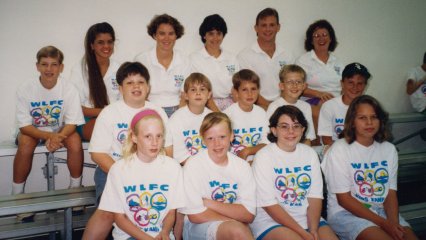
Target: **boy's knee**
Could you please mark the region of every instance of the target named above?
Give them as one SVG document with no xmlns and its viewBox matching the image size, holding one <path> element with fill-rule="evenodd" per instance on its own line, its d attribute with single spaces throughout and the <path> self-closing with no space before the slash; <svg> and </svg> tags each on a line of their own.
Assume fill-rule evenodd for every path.
<svg viewBox="0 0 426 240">
<path fill-rule="evenodd" d="M 253 238 L 251 232 L 248 227 L 248 226 L 240 222 L 236 221 L 228 221 L 230 222 L 226 222 L 227 233 L 226 235 L 228 236 L 227 239 L 240 240 L 251 239 Z"/>
<path fill-rule="evenodd" d="M 33 154 L 39 142 L 39 140 L 30 136 L 22 134 L 19 134 L 18 139 L 18 150 L 16 150 L 22 154 Z"/>
<path fill-rule="evenodd" d="M 68 151 L 76 152 L 81 151 L 82 151 L 82 144 L 80 136 L 75 132 L 74 132 L 64 140 L 65 147 L 66 147 Z"/>
</svg>

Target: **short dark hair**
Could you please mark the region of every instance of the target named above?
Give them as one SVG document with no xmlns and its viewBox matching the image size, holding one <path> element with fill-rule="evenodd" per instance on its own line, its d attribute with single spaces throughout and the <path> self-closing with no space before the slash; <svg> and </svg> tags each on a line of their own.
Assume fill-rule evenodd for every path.
<svg viewBox="0 0 426 240">
<path fill-rule="evenodd" d="M 117 71 L 116 76 L 117 82 L 121 87 L 123 82 L 128 76 L 139 74 L 146 80 L 147 84 L 149 84 L 150 77 L 148 69 L 142 64 L 139 62 L 126 62 L 121 65 Z"/>
<path fill-rule="evenodd" d="M 207 42 L 204 38 L 207 32 L 214 30 L 216 30 L 222 33 L 224 37 L 227 33 L 227 26 L 225 21 L 221 16 L 217 14 L 213 14 L 206 17 L 203 21 L 199 28 L 199 34 L 203 43 Z"/>
<path fill-rule="evenodd" d="M 299 123 L 305 128 L 303 132 L 301 137 L 300 142 L 303 142 L 305 139 L 306 133 L 308 129 L 308 123 L 304 115 L 300 109 L 294 106 L 290 105 L 283 105 L 275 110 L 275 111 L 272 115 L 269 120 L 269 128 L 276 128 L 278 124 L 279 119 L 282 115 L 286 115 L 292 119 L 293 121 L 297 121 Z M 277 142 L 277 137 L 270 131 L 267 136 L 268 140 L 271 142 Z"/>
<path fill-rule="evenodd" d="M 326 29 L 329 33 L 329 34 L 331 41 L 328 50 L 332 52 L 334 51 L 338 44 L 334 29 L 330 23 L 326 20 L 322 19 L 318 20 L 310 25 L 306 31 L 305 48 L 306 51 L 310 51 L 310 50 L 314 49 L 313 43 L 313 33 L 318 29 Z"/>
<path fill-rule="evenodd" d="M 424 54 L 423 60 L 423 64 L 426 64 L 426 51 Z"/>
<path fill-rule="evenodd" d="M 260 79 L 258 75 L 253 71 L 249 69 L 241 69 L 241 70 L 235 73 L 232 78 L 233 88 L 236 90 L 238 90 L 242 82 L 245 81 L 250 82 L 256 84 L 259 89 L 260 87 Z"/>
<path fill-rule="evenodd" d="M 258 25 L 259 21 L 260 20 L 265 18 L 269 16 L 274 16 L 276 18 L 277 22 L 278 25 L 279 23 L 279 15 L 276 9 L 272 8 L 266 8 L 259 12 L 256 18 L 256 25 Z"/>
<path fill-rule="evenodd" d="M 64 56 L 61 50 L 60 50 L 54 46 L 47 46 L 42 48 L 38 51 L 36 56 L 37 62 L 38 63 L 40 62 L 41 58 L 45 58 L 49 57 L 51 58 L 55 58 L 58 60 L 59 64 L 62 64 L 64 59 Z"/>
<path fill-rule="evenodd" d="M 354 123 L 359 105 L 364 104 L 368 104 L 372 106 L 380 122 L 379 130 L 377 132 L 374 136 L 374 140 L 381 143 L 391 138 L 391 136 L 387 126 L 388 120 L 388 113 L 383 109 L 381 105 L 374 97 L 367 95 L 362 95 L 355 98 L 350 105 L 347 111 L 345 118 L 344 129 L 339 137 L 344 137 L 347 143 L 349 144 L 353 143 L 356 139 L 356 131 L 354 127 Z"/>
<path fill-rule="evenodd" d="M 182 37 L 184 34 L 184 28 L 179 21 L 175 18 L 167 14 L 163 14 L 161 15 L 155 15 L 147 27 L 147 33 L 153 38 L 157 31 L 158 27 L 162 24 L 168 24 L 172 26 L 178 39 Z"/>
</svg>

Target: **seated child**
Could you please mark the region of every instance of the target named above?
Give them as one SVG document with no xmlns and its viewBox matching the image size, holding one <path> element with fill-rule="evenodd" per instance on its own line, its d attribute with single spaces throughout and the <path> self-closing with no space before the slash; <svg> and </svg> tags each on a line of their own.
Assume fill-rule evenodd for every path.
<svg viewBox="0 0 426 240">
<path fill-rule="evenodd" d="M 256 182 L 257 214 L 251 228 L 256 239 L 333 239 L 337 240 L 336 236 L 321 216 L 321 211 L 323 194 L 322 189 L 323 184 L 320 166 L 317 153 L 310 147 L 300 143 L 304 139 L 308 125 L 303 113 L 295 106 L 285 105 L 278 108 L 269 120 L 271 131 L 268 135 L 268 139 L 272 142 L 257 153 L 252 166 Z"/>
<path fill-rule="evenodd" d="M 80 136 L 75 131 L 76 126 L 84 123 L 78 92 L 72 84 L 59 77 L 64 67 L 63 62 L 64 57 L 62 52 L 54 46 L 48 46 L 38 50 L 36 67 L 41 76 L 36 80 L 34 79 L 23 84 L 17 91 L 17 110 L 16 117 L 20 131 L 17 137 L 17 141 L 18 149 L 14 159 L 13 170 L 13 177 L 12 194 L 19 194 L 24 192 L 25 183 L 31 170 L 33 154 L 37 145 L 44 143 L 48 151 L 53 152 L 62 147 L 67 148 L 67 163 L 70 173 L 70 187 L 80 187 L 81 181 L 83 158 L 83 153 Z M 22 215 L 18 216 L 22 218 L 31 217 L 35 215 L 34 214 Z"/>
<path fill-rule="evenodd" d="M 134 115 L 142 110 L 147 108 L 154 109 L 162 118 L 165 124 L 167 121 L 167 116 L 163 109 L 154 105 L 146 100 L 150 87 L 149 83 L 150 77 L 149 73 L 146 67 L 138 62 L 126 62 L 121 65 L 116 74 L 120 92 L 124 98 L 105 107 L 98 116 L 96 122 L 89 147 L 89 152 L 94 162 L 98 164 L 94 177 L 96 189 L 96 195 L 98 203 L 105 186 L 108 172 L 111 167 L 116 161 L 122 157 L 122 145 L 127 137 L 128 128 L 131 120 Z M 105 239 L 111 229 L 114 216 L 112 213 L 98 209 L 91 217 L 86 227 L 84 234 L 83 239 Z"/>
<path fill-rule="evenodd" d="M 188 159 L 184 167 L 184 186 L 187 198 L 186 208 L 180 209 L 182 213 L 187 214 L 187 219 L 185 219 L 184 234 L 184 239 L 254 239 L 247 224 L 253 221 L 255 213 L 256 202 L 255 201 L 255 184 L 251 169 L 248 163 L 236 156 L 228 152 L 232 138 L 233 140 L 231 122 L 227 116 L 223 113 L 214 112 L 208 114 L 203 121 L 200 129 L 200 133 L 204 140 L 207 149 Z"/>
<path fill-rule="evenodd" d="M 126 141 L 123 147 L 123 158 L 119 160 L 110 168 L 105 189 L 100 202 L 99 209 L 113 213 L 116 226 L 113 231 L 113 238 L 125 240 L 131 237 L 135 239 L 166 239 L 173 238 L 171 231 L 175 220 L 176 209 L 184 206 L 184 197 L 183 178 L 181 166 L 173 159 L 160 154 L 164 143 L 164 124 L 159 114 L 151 109 L 145 109 L 133 116 Z"/>
<path fill-rule="evenodd" d="M 426 114 L 426 51 L 423 58 L 423 64 L 420 66 L 411 69 L 408 73 L 407 81 L 406 86 L 406 91 L 409 96 L 412 106 L 416 111 L 421 113 Z"/>
<path fill-rule="evenodd" d="M 369 95 L 361 95 L 353 100 L 348 109 L 345 119 L 345 126 L 343 132 L 343 138 L 336 141 L 327 152 L 321 165 L 326 179 L 328 192 L 328 222 L 333 229 L 341 239 L 379 239 L 383 240 L 400 239 L 417 239 L 409 225 L 398 213 L 397 186 L 398 155 L 395 146 L 387 141 L 390 136 L 386 128 L 388 115 L 383 109 L 378 101 Z"/>
<path fill-rule="evenodd" d="M 234 136 L 231 147 L 231 151 L 243 159 L 251 161 L 253 158 L 254 154 L 268 143 L 267 137 L 268 127 L 268 122 L 265 111 L 260 107 L 254 104 L 256 102 L 259 95 L 259 89 L 260 85 L 258 75 L 254 72 L 248 69 L 243 69 L 234 74 L 232 79 L 233 83 L 233 95 L 237 98 L 237 102 L 228 107 L 224 112 L 231 119 Z"/>
<path fill-rule="evenodd" d="M 359 63 L 350 63 L 343 69 L 341 82 L 342 90 L 342 95 L 325 102 L 321 107 L 319 118 L 318 130 L 318 134 L 321 138 L 325 152 L 331 144 L 339 138 L 339 134 L 343 131 L 346 112 L 351 102 L 357 97 L 363 94 L 368 80 L 371 76 L 367 68 L 363 65 Z"/>
<path fill-rule="evenodd" d="M 315 140 L 316 138 L 315 130 L 312 118 L 312 110 L 310 105 L 304 101 L 300 100 L 299 99 L 307 85 L 306 84 L 306 74 L 302 67 L 294 64 L 289 64 L 291 65 L 286 65 L 280 70 L 279 75 L 280 82 L 279 87 L 281 91 L 281 97 L 272 102 L 269 106 L 266 113 L 268 120 L 278 107 L 285 105 L 292 105 L 297 107 L 303 112 L 304 116 L 308 122 L 306 137 L 304 143 L 310 145 L 312 140 Z"/>
<path fill-rule="evenodd" d="M 168 132 L 166 136 L 166 140 L 165 149 L 168 156 L 172 157 L 182 164 L 190 157 L 198 153 L 201 149 L 206 148 L 199 133 L 199 129 L 202 121 L 207 114 L 211 112 L 211 110 L 205 107 L 207 102 L 211 97 L 212 93 L 212 87 L 208 78 L 204 75 L 200 73 L 191 73 L 186 79 L 184 85 L 184 97 L 187 102 L 185 106 L 177 110 L 171 117 L 168 122 Z"/>
</svg>

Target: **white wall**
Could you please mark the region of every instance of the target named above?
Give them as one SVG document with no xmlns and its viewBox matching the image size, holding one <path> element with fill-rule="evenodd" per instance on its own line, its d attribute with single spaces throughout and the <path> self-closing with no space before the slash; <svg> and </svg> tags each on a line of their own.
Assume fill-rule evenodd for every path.
<svg viewBox="0 0 426 240">
<path fill-rule="evenodd" d="M 345 63 L 359 61 L 368 67 L 374 76 L 366 93 L 376 96 L 389 112 L 403 112 L 412 111 L 404 91 L 404 75 L 409 68 L 420 64 L 425 50 L 426 36 L 424 14 L 426 7 L 426 1 L 422 0 L 401 1 L 397 0 L 313 0 L 298 1 L 290 0 L 224 0 L 208 1 L 186 0 L 177 1 L 169 0 L 127 0 L 123 1 L 105 0 L 75 0 L 71 1 L 43 0 L 0 0 L 0 99 L 2 103 L 0 107 L 0 141 L 11 139 L 14 133 L 15 93 L 18 86 L 24 81 L 36 76 L 35 61 L 36 52 L 42 47 L 48 45 L 55 45 L 65 53 L 65 68 L 63 76 L 68 77 L 72 66 L 78 62 L 83 54 L 83 38 L 88 27 L 96 22 L 107 21 L 112 24 L 116 31 L 117 38 L 115 58 L 121 61 L 132 60 L 136 54 L 153 46 L 154 42 L 146 33 L 146 25 L 155 14 L 168 13 L 179 19 L 185 27 L 186 34 L 177 42 L 177 47 L 189 53 L 202 46 L 198 34 L 198 27 L 206 15 L 218 13 L 224 17 L 228 24 L 229 32 L 224 41 L 224 47 L 236 53 L 256 39 L 253 27 L 256 14 L 265 7 L 274 7 L 279 11 L 282 25 L 277 41 L 297 57 L 304 52 L 303 45 L 305 31 L 309 24 L 318 19 L 324 18 L 329 20 L 335 28 L 339 44 L 335 53 Z"/>
</svg>

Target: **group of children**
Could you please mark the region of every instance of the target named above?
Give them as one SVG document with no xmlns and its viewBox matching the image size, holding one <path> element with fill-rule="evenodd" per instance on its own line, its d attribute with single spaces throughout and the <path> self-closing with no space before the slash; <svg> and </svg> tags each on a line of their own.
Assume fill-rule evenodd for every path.
<svg viewBox="0 0 426 240">
<path fill-rule="evenodd" d="M 341 114 L 345 119 L 339 131 L 343 138 L 335 142 L 325 155 L 321 165 L 316 152 L 305 143 L 312 125 L 308 109 L 298 99 L 306 85 L 304 70 L 296 65 L 286 65 L 280 72 L 281 98 L 268 108 L 269 118 L 263 109 L 255 105 L 260 89 L 259 77 L 252 70 L 244 69 L 234 74 L 232 91 L 237 101 L 222 113 L 210 111 L 206 106 L 212 92 L 212 85 L 206 76 L 194 72 L 184 81 L 184 95 L 187 105 L 175 112 L 169 120 L 163 109 L 147 101 L 150 88 L 150 76 L 147 68 L 139 62 L 126 62 L 117 69 L 116 80 L 122 98 L 104 107 L 97 117 L 89 148 L 92 159 L 99 165 L 94 175 L 99 206 L 89 222 L 83 239 L 104 239 L 114 223 L 113 237 L 117 239 L 174 239 L 227 239 L 337 239 L 336 233 L 341 239 L 417 239 L 408 224 L 399 216 L 396 190 L 397 153 L 394 146 L 387 142 L 388 134 L 386 129 L 387 115 L 375 99 L 362 93 L 370 75 L 365 67 L 358 63 L 348 65 L 343 72 L 341 105 L 349 105 L 346 114 Z M 42 141 L 51 152 L 63 147 L 67 148 L 72 187 L 80 186 L 82 169 L 81 140 L 74 127 L 84 122 L 77 91 L 74 86 L 59 78 L 63 65 L 63 55 L 57 48 L 49 46 L 41 49 L 37 55 L 37 68 L 40 73 L 39 81 L 33 81 L 18 90 L 18 118 L 21 122 L 17 153 L 14 165 L 14 177 L 13 193 L 21 193 L 31 166 L 31 157 L 35 147 Z M 328 188 L 328 223 L 320 216 L 323 196 L 321 167 L 324 173 Z"/>
</svg>

